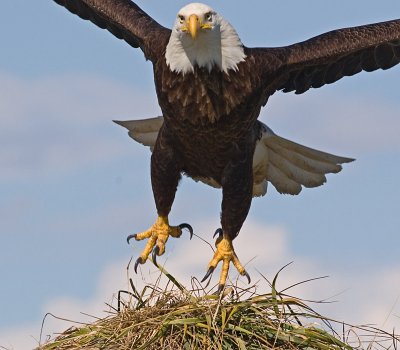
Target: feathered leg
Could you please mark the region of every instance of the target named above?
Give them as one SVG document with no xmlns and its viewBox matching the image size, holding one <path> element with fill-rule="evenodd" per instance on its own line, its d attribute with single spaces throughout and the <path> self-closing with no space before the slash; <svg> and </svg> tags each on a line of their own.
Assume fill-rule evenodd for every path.
<svg viewBox="0 0 400 350">
<path fill-rule="evenodd" d="M 135 264 L 135 271 L 137 271 L 138 264 L 144 264 L 152 251 L 153 262 L 156 262 L 156 256 L 162 255 L 165 251 L 165 245 L 170 235 L 178 239 L 182 233 L 182 229 L 187 228 L 192 239 L 193 231 L 190 225 L 186 224 L 182 224 L 178 226 L 170 226 L 168 218 L 175 196 L 182 169 L 180 159 L 173 146 L 173 143 L 164 125 L 159 133 L 151 159 L 151 176 L 153 192 L 157 210 L 158 217 L 154 225 L 148 230 L 141 233 L 128 236 L 128 241 L 133 238 L 136 240 L 148 239 L 146 246 Z"/>
<path fill-rule="evenodd" d="M 246 218 L 250 208 L 252 197 L 253 178 L 252 173 L 252 158 L 247 156 L 241 152 L 225 169 L 222 180 L 223 196 L 222 204 L 221 221 L 222 228 L 216 231 L 219 235 L 216 241 L 216 251 L 213 258 L 208 265 L 208 270 L 206 275 L 202 281 L 206 280 L 212 273 L 220 261 L 222 261 L 222 267 L 219 282 L 218 292 L 224 288 L 228 274 L 231 261 L 235 267 L 242 276 L 246 276 L 250 284 L 250 277 L 243 266 L 240 262 L 233 248 L 233 240 L 238 234 Z"/>
</svg>

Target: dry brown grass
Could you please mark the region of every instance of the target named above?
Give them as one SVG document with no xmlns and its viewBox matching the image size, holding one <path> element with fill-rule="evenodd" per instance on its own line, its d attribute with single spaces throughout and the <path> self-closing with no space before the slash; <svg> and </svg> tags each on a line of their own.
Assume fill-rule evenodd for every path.
<svg viewBox="0 0 400 350">
<path fill-rule="evenodd" d="M 147 285 L 140 293 L 131 282 L 132 291 L 119 291 L 118 296 L 118 306 L 106 317 L 78 328 L 72 327 L 46 344 L 39 347 L 40 350 L 105 349 L 109 350 L 146 349 L 150 350 L 171 349 L 204 349 L 217 350 L 238 349 L 242 350 L 279 349 L 335 350 L 340 349 L 397 349 L 398 338 L 392 334 L 370 327 L 356 327 L 334 321 L 315 312 L 304 301 L 276 290 L 276 282 L 279 272 L 270 284 L 272 292 L 261 295 L 254 294 L 255 288 L 243 289 L 236 287 L 227 288 L 221 296 L 207 294 L 202 288 L 186 289 L 172 276 L 160 267 L 162 275 L 170 279 L 167 287 L 162 289 L 157 285 Z M 340 334 L 333 329 L 340 329 Z"/>
</svg>

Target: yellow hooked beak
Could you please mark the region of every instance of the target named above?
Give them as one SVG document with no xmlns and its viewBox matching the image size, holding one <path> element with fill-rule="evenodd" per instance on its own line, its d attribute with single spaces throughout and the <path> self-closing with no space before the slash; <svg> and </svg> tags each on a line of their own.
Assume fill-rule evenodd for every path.
<svg viewBox="0 0 400 350">
<path fill-rule="evenodd" d="M 187 26 L 192 38 L 192 39 L 196 39 L 198 35 L 198 32 L 201 26 L 199 17 L 197 15 L 193 14 L 189 17 L 188 21 Z"/>
</svg>

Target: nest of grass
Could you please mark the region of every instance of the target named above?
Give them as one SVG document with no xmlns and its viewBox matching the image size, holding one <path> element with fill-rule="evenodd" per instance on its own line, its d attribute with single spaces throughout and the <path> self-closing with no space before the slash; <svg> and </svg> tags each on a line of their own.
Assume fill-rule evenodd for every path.
<svg viewBox="0 0 400 350">
<path fill-rule="evenodd" d="M 279 272 L 270 284 L 271 293 L 258 295 L 250 289 L 228 288 L 220 295 L 208 294 L 200 288 L 185 289 L 176 279 L 159 266 L 161 273 L 169 279 L 166 289 L 161 289 L 157 285 L 148 285 L 139 293 L 130 279 L 132 291 L 118 291 L 118 305 L 108 316 L 93 323 L 78 328 L 72 327 L 47 344 L 40 346 L 37 350 L 71 350 L 76 349 L 97 350 L 101 349 L 114 350 L 124 350 L 197 349 L 218 350 L 237 349 L 242 350 L 283 349 L 332 350 L 347 349 L 397 349 L 398 337 L 372 327 L 356 327 L 331 320 L 313 311 L 304 301 L 276 290 L 276 282 Z M 340 328 L 340 335 L 333 329 Z"/>
</svg>

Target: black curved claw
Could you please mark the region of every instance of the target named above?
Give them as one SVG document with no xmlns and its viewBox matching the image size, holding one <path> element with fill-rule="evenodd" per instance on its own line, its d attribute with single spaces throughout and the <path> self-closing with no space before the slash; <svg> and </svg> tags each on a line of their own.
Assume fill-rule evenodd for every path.
<svg viewBox="0 0 400 350">
<path fill-rule="evenodd" d="M 134 266 L 134 270 L 136 274 L 137 273 L 137 269 L 139 264 L 143 264 L 144 262 L 142 258 L 140 256 L 136 261 Z"/>
<path fill-rule="evenodd" d="M 249 273 L 248 275 L 247 271 L 244 271 L 242 275 L 247 277 L 248 283 L 249 285 L 251 283 L 251 279 Z"/>
<path fill-rule="evenodd" d="M 221 237 L 223 235 L 223 231 L 222 228 L 218 228 L 215 232 L 213 236 L 214 239 L 217 234 Z"/>
<path fill-rule="evenodd" d="M 218 287 L 216 294 L 219 295 L 224 289 L 225 285 L 223 284 L 219 284 Z"/>
<path fill-rule="evenodd" d="M 192 239 L 194 232 L 192 227 L 190 227 L 192 226 L 186 223 L 183 223 L 179 225 L 179 228 L 182 230 L 186 228 L 186 230 L 187 228 L 190 234 L 190 239 Z"/>
<path fill-rule="evenodd" d="M 157 260 L 157 255 L 159 255 L 159 246 L 155 246 L 155 247 L 152 252 L 152 259 L 154 264 L 158 267 Z"/>
<path fill-rule="evenodd" d="M 131 239 L 134 238 L 136 239 L 137 235 L 138 234 L 132 234 L 128 236 L 127 239 L 127 243 L 129 244 Z"/>
<path fill-rule="evenodd" d="M 202 282 L 204 282 L 213 272 L 215 268 L 211 266 L 208 270 L 206 274 L 201 281 Z"/>
</svg>

